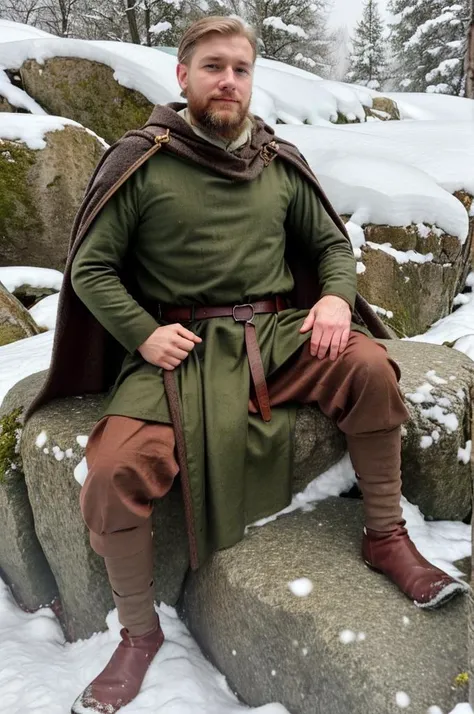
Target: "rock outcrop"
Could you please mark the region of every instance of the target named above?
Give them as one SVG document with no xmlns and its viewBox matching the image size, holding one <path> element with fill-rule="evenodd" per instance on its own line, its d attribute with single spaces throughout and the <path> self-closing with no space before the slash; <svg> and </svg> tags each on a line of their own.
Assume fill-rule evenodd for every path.
<svg viewBox="0 0 474 714">
<path fill-rule="evenodd" d="M 27 60 L 19 71 L 21 77 L 23 89 L 32 97 L 50 114 L 67 117 L 76 121 L 89 128 L 111 144 L 127 131 L 142 126 L 150 115 L 153 105 L 139 92 L 128 89 L 117 82 L 114 78 L 114 70 L 104 64 L 79 58 L 55 57 L 47 60 L 41 65 L 34 60 Z"/>
<path fill-rule="evenodd" d="M 279 701 L 293 714 L 349 714 L 399 714 L 402 704 L 409 703 L 408 712 L 425 714 L 436 704 L 445 713 L 468 697 L 465 688 L 456 686 L 456 677 L 467 669 L 466 598 L 459 598 L 441 610 L 428 613 L 420 611 L 384 577 L 369 570 L 360 559 L 360 534 L 363 523 L 361 504 L 351 499 L 332 498 L 316 504 L 313 511 L 291 513 L 264 527 L 252 529 L 248 537 L 231 549 L 215 554 L 203 568 L 188 577 L 180 613 L 203 650 L 226 677 L 231 687 L 251 706 L 259 706 L 271 701 Z M 289 587 L 289 583 L 304 577 L 314 586 L 308 597 L 296 597 Z"/>
<path fill-rule="evenodd" d="M 66 125 L 64 130 L 46 133 L 46 145 L 44 149 L 34 150 L 19 142 L 0 140 L 0 266 L 19 265 L 64 269 L 71 227 L 89 178 L 104 150 L 103 146 L 98 139 L 81 127 Z"/>
<path fill-rule="evenodd" d="M 469 257 L 472 239 L 472 230 L 464 245 L 455 237 L 442 232 L 435 226 L 412 226 L 403 227 L 380 225 L 367 225 L 364 229 L 366 242 L 362 247 L 362 261 L 366 270 L 358 275 L 358 289 L 369 302 L 391 313 L 391 317 L 383 316 L 384 321 L 400 336 L 411 336 L 425 332 L 435 321 L 451 313 L 454 296 L 464 288 L 470 262 Z M 412 260 L 406 251 L 414 251 Z"/>
</svg>

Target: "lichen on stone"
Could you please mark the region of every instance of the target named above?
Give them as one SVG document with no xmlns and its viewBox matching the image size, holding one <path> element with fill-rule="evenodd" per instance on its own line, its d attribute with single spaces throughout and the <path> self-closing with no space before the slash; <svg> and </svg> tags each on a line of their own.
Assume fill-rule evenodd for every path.
<svg viewBox="0 0 474 714">
<path fill-rule="evenodd" d="M 9 474 L 14 471 L 21 469 L 21 461 L 19 451 L 19 443 L 22 427 L 21 423 L 19 419 L 24 408 L 20 407 L 3 416 L 0 420 L 0 483 L 4 483 Z"/>
<path fill-rule="evenodd" d="M 462 672 L 455 677 L 454 682 L 455 686 L 460 687 L 467 686 L 469 682 L 469 676 L 468 672 Z"/>
</svg>

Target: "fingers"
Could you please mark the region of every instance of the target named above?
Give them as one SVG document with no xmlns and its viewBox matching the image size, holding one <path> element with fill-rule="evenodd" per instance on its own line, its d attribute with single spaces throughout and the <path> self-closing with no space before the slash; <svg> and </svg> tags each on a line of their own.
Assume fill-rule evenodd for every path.
<svg viewBox="0 0 474 714">
<path fill-rule="evenodd" d="M 341 354 L 346 348 L 349 340 L 350 334 L 350 328 L 345 328 L 343 331 L 339 350 L 339 354 Z"/>
<path fill-rule="evenodd" d="M 202 342 L 202 338 L 201 338 L 180 324 L 176 323 L 177 324 L 172 326 L 177 328 L 176 330 L 177 334 L 184 338 L 191 341 L 196 344 Z"/>
<path fill-rule="evenodd" d="M 168 357 L 159 361 L 157 366 L 159 366 L 168 371 L 170 371 L 174 369 L 181 364 L 182 360 L 177 359 L 172 357 Z"/>
<path fill-rule="evenodd" d="M 339 354 L 342 335 L 342 330 L 335 330 L 332 336 L 329 348 L 329 359 L 332 361 L 336 360 Z"/>
<path fill-rule="evenodd" d="M 190 340 L 185 338 L 178 335 L 173 341 L 172 343 L 175 348 L 181 351 L 185 350 L 188 354 L 194 348 L 196 343 Z"/>
<path fill-rule="evenodd" d="M 304 321 L 302 326 L 300 329 L 300 333 L 305 333 L 312 329 L 314 324 L 315 319 L 313 310 L 311 310 L 308 314 Z"/>
</svg>

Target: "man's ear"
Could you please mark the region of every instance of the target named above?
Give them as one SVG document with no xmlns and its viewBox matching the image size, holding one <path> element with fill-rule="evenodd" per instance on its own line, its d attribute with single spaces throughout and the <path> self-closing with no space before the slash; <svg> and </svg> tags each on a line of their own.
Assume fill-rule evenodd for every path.
<svg viewBox="0 0 474 714">
<path fill-rule="evenodd" d="M 179 63 L 176 68 L 176 74 L 179 85 L 182 91 L 182 96 L 184 96 L 188 85 L 188 69 L 187 65 Z"/>
</svg>

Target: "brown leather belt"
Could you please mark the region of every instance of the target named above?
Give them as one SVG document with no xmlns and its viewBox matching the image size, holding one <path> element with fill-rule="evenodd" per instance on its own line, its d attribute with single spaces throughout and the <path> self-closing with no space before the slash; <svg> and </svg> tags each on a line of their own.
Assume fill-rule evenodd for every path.
<svg viewBox="0 0 474 714">
<path fill-rule="evenodd" d="M 218 317 L 232 317 L 235 321 L 244 323 L 246 350 L 257 402 L 263 420 L 267 422 L 271 420 L 271 412 L 268 392 L 262 360 L 257 338 L 255 325 L 253 319 L 255 314 L 266 313 L 277 313 L 288 308 L 287 301 L 280 295 L 269 299 L 231 306 L 177 306 L 161 304 L 158 310 L 158 319 L 163 319 L 169 322 L 177 321 L 182 322 L 207 319 Z"/>
</svg>

